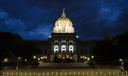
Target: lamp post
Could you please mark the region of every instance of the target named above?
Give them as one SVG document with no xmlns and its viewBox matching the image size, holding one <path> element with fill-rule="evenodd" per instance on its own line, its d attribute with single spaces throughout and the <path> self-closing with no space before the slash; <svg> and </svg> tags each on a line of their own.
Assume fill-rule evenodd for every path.
<svg viewBox="0 0 128 76">
<path fill-rule="evenodd" d="M 33 56 L 34 59 L 36 59 L 36 56 Z"/>
<path fill-rule="evenodd" d="M 119 59 L 120 65 L 120 67 L 121 71 L 124 71 L 124 60 L 123 59 Z"/>
<path fill-rule="evenodd" d="M 4 63 L 7 63 L 8 62 L 8 58 L 5 58 L 4 61 Z"/>
<path fill-rule="evenodd" d="M 16 70 L 20 69 L 19 68 L 19 63 L 21 59 L 21 57 L 18 57 L 16 66 Z"/>
<path fill-rule="evenodd" d="M 92 59 L 94 59 L 94 56 L 91 56 Z"/>
<path fill-rule="evenodd" d="M 4 58 L 2 62 L 3 62 L 5 67 L 6 65 L 7 67 L 9 60 L 8 58 Z"/>
<path fill-rule="evenodd" d="M 88 56 L 87 60 L 90 61 L 90 58 Z"/>
</svg>

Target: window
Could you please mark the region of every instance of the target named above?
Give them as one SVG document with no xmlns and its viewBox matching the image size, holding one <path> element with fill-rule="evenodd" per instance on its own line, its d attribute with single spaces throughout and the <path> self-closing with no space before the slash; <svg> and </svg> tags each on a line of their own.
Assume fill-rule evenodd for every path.
<svg viewBox="0 0 128 76">
<path fill-rule="evenodd" d="M 66 45 L 62 45 L 61 47 L 61 51 L 64 52 L 66 52 Z"/>
<path fill-rule="evenodd" d="M 69 40 L 69 45 L 73 45 L 73 40 Z"/>
<path fill-rule="evenodd" d="M 58 39 L 57 41 L 56 39 L 54 42 L 54 45 L 58 45 L 59 43 Z"/>
<path fill-rule="evenodd" d="M 62 40 L 61 42 L 62 44 L 66 44 L 66 40 Z"/>
<path fill-rule="evenodd" d="M 59 50 L 59 46 L 58 45 L 54 45 L 54 53 L 58 52 Z"/>
<path fill-rule="evenodd" d="M 69 45 L 69 52 L 74 52 L 74 46 L 73 45 Z"/>
</svg>

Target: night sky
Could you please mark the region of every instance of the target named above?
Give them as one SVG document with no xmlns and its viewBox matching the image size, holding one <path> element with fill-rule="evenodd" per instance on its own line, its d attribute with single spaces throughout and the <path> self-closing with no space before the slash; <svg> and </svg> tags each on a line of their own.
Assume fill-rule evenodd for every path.
<svg viewBox="0 0 128 76">
<path fill-rule="evenodd" d="M 80 38 L 84 40 L 91 39 L 101 39 L 105 37 L 106 35 L 110 34 L 115 35 L 123 33 L 128 31 L 128 0 L 0 0 L 0 32 L 7 32 L 18 33 L 23 39 L 32 40 L 36 40 L 40 39 L 43 40 L 47 39 L 51 32 L 55 22 L 61 15 L 63 7 L 64 8 L 65 8 L 67 16 L 72 20 L 74 26 L 77 33 L 80 37 Z"/>
</svg>

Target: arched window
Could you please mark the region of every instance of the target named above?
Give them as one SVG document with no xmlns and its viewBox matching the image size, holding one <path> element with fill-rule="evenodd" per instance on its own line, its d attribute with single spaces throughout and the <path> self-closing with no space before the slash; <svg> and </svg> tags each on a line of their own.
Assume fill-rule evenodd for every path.
<svg viewBox="0 0 128 76">
<path fill-rule="evenodd" d="M 66 44 L 66 40 L 62 40 L 61 43 L 62 44 Z"/>
<path fill-rule="evenodd" d="M 58 52 L 59 50 L 59 46 L 58 45 L 54 45 L 54 53 Z"/>
<path fill-rule="evenodd" d="M 62 45 L 61 48 L 61 52 L 66 52 L 66 45 Z"/>
<path fill-rule="evenodd" d="M 74 46 L 73 45 L 69 45 L 69 52 L 72 52 L 73 54 L 74 50 Z"/>
<path fill-rule="evenodd" d="M 69 43 L 70 45 L 73 44 L 73 40 L 69 40 Z"/>
<path fill-rule="evenodd" d="M 54 43 L 54 45 L 59 45 L 59 41 L 57 40 L 55 40 Z"/>
</svg>

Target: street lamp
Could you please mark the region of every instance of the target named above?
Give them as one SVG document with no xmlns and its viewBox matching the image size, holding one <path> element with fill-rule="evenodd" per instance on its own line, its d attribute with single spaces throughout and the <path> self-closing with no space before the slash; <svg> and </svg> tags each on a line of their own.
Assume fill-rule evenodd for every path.
<svg viewBox="0 0 128 76">
<path fill-rule="evenodd" d="M 19 68 L 19 63 L 21 59 L 21 57 L 18 57 L 17 59 L 16 70 L 20 69 Z"/>
<path fill-rule="evenodd" d="M 2 62 L 4 65 L 4 66 L 8 66 L 9 59 L 8 58 L 4 58 Z"/>
<path fill-rule="evenodd" d="M 73 59 L 71 56 L 70 59 Z"/>
<path fill-rule="evenodd" d="M 8 62 L 8 58 L 5 58 L 4 61 L 6 64 Z"/>
<path fill-rule="evenodd" d="M 89 61 L 90 59 L 88 56 L 87 60 Z"/>
<path fill-rule="evenodd" d="M 22 59 L 20 58 L 22 57 L 18 57 L 18 60 Z"/>
<path fill-rule="evenodd" d="M 34 59 L 36 59 L 36 56 L 33 56 Z"/>
<path fill-rule="evenodd" d="M 91 56 L 92 60 L 94 57 L 95 56 Z"/>
<path fill-rule="evenodd" d="M 84 59 L 87 59 L 87 57 L 84 57 Z"/>
<path fill-rule="evenodd" d="M 119 59 L 120 65 L 121 72 L 122 71 L 124 71 L 124 63 L 123 59 Z"/>
<path fill-rule="evenodd" d="M 27 59 L 25 59 L 25 62 L 27 62 Z"/>
<path fill-rule="evenodd" d="M 122 62 L 123 60 L 124 59 L 119 59 L 119 62 Z"/>
<path fill-rule="evenodd" d="M 38 58 L 38 61 L 40 61 L 40 58 Z"/>
<path fill-rule="evenodd" d="M 41 61 L 43 58 L 44 57 L 40 57 Z"/>
</svg>

